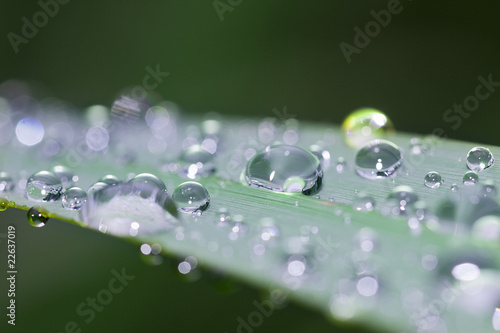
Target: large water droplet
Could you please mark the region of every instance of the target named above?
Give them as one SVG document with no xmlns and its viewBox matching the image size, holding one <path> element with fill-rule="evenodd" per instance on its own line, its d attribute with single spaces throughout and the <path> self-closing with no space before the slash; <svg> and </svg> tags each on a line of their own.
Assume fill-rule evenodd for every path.
<svg viewBox="0 0 500 333">
<path fill-rule="evenodd" d="M 342 127 L 342 133 L 347 144 L 354 147 L 359 147 L 375 139 L 380 139 L 385 137 L 386 135 L 394 130 L 392 123 L 385 114 L 378 110 L 371 108 L 364 108 L 353 111 L 344 121 Z"/>
<path fill-rule="evenodd" d="M 33 201 L 54 201 L 59 198 L 62 187 L 61 181 L 51 172 L 47 171 L 39 171 L 31 176 L 28 180 L 26 186 L 26 197 Z"/>
<path fill-rule="evenodd" d="M 79 209 L 86 203 L 87 199 L 87 193 L 82 189 L 78 187 L 71 187 L 64 192 L 62 199 L 62 205 L 65 209 L 72 210 L 77 210 Z"/>
<path fill-rule="evenodd" d="M 132 178 L 129 182 L 129 183 L 136 184 L 148 184 L 152 185 L 160 190 L 166 190 L 166 188 L 164 182 L 154 175 L 149 173 L 141 173 Z"/>
<path fill-rule="evenodd" d="M 99 181 L 108 185 L 117 185 L 122 183 L 122 182 L 119 178 L 114 175 L 108 174 L 101 178 Z"/>
<path fill-rule="evenodd" d="M 175 205 L 165 190 L 161 190 L 153 182 L 140 182 L 134 183 L 128 183 L 112 186 L 107 186 L 88 197 L 86 204 L 82 206 L 80 213 L 82 220 L 89 226 L 97 229 L 104 233 L 108 232 L 117 235 L 127 236 L 129 235 L 136 236 L 138 233 L 147 234 L 170 230 L 174 225 L 177 212 Z"/>
<path fill-rule="evenodd" d="M 14 183 L 12 177 L 6 172 L 0 172 L 0 192 L 6 192 L 11 191 L 14 187 Z"/>
<path fill-rule="evenodd" d="M 427 187 L 432 188 L 436 188 L 440 187 L 443 182 L 441 175 L 435 171 L 431 171 L 427 173 L 424 178 L 424 185 Z"/>
<path fill-rule="evenodd" d="M 172 195 L 172 199 L 175 203 L 180 211 L 187 213 L 191 213 L 199 211 L 203 211 L 208 208 L 210 200 L 209 194 L 206 188 L 202 184 L 192 181 L 181 183 L 175 190 Z"/>
<path fill-rule="evenodd" d="M 470 172 L 466 172 L 463 177 L 463 184 L 467 186 L 471 186 L 476 184 L 478 181 L 479 177 L 477 173 L 473 171 L 468 171 Z"/>
<path fill-rule="evenodd" d="M 494 158 L 492 154 L 489 149 L 482 147 L 473 147 L 468 153 L 466 158 L 466 162 L 469 169 L 473 171 L 478 172 L 483 170 L 493 165 L 494 163 Z"/>
<path fill-rule="evenodd" d="M 78 180 L 78 179 L 70 169 L 64 166 L 55 166 L 50 169 L 51 172 L 61 181 L 63 188 L 69 188 L 73 186 L 74 186 L 76 180 Z"/>
<path fill-rule="evenodd" d="M 323 173 L 318 159 L 311 153 L 295 146 L 283 145 L 277 145 L 268 147 L 258 153 L 248 162 L 245 173 L 245 180 L 250 186 L 259 187 L 279 192 L 301 192 L 305 194 L 312 194 L 317 192 L 321 185 Z"/>
<path fill-rule="evenodd" d="M 387 140 L 373 140 L 361 148 L 358 152 L 355 159 L 358 174 L 363 177 L 369 179 L 374 179 L 387 177 L 393 175 L 397 169 L 401 166 L 403 158 L 402 154 L 398 146 Z"/>
<path fill-rule="evenodd" d="M 44 227 L 49 218 L 48 216 L 49 214 L 47 210 L 41 207 L 37 206 L 33 207 L 31 207 L 28 211 L 27 215 L 29 223 L 33 226 L 36 227 Z"/>
<path fill-rule="evenodd" d="M 201 176 L 207 176 L 215 172 L 215 166 L 213 154 L 204 149 L 199 145 L 193 145 L 188 148 L 180 155 L 179 160 L 180 160 L 179 171 L 181 176 L 193 179 L 197 178 Z"/>
</svg>

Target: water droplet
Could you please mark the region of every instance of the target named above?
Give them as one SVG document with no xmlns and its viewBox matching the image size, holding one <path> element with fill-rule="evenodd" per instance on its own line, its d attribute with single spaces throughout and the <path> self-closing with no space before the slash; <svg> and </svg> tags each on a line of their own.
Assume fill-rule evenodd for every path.
<svg viewBox="0 0 500 333">
<path fill-rule="evenodd" d="M 175 203 L 180 211 L 187 213 L 191 213 L 199 211 L 203 211 L 207 209 L 209 205 L 210 199 L 209 194 L 207 190 L 202 184 L 192 181 L 188 181 L 183 183 L 176 187 L 172 195 L 172 199 Z"/>
<path fill-rule="evenodd" d="M 481 192 L 483 195 L 484 196 L 496 196 L 497 194 L 497 189 L 492 180 L 486 180 L 483 184 L 482 189 L 481 187 Z"/>
<path fill-rule="evenodd" d="M 215 172 L 215 166 L 213 154 L 212 154 L 204 149 L 199 145 L 193 145 L 188 148 L 181 154 L 179 158 L 180 162 L 180 166 L 179 171 L 181 176 L 186 177 L 190 179 L 194 179 L 203 176 L 207 176 Z"/>
<path fill-rule="evenodd" d="M 341 173 L 345 171 L 346 166 L 346 162 L 344 158 L 342 157 L 338 157 L 336 163 L 336 171 L 339 173 Z"/>
<path fill-rule="evenodd" d="M 402 185 L 403 186 L 398 186 L 392 190 L 388 197 L 389 200 L 396 202 L 399 207 L 399 210 L 401 213 L 406 211 L 408 207 L 414 204 L 418 201 L 418 197 L 412 188 L 408 186 Z"/>
<path fill-rule="evenodd" d="M 487 215 L 481 217 L 475 221 L 473 225 L 471 230 L 471 234 L 479 238 L 490 240 L 500 240 L 500 217 L 495 215 Z"/>
<path fill-rule="evenodd" d="M 358 151 L 355 159 L 355 163 L 357 167 L 357 173 L 361 176 L 368 179 L 374 179 L 392 176 L 401 165 L 403 158 L 402 154 L 398 146 L 387 140 L 373 140 L 364 146 Z"/>
<path fill-rule="evenodd" d="M 31 207 L 28 211 L 27 215 L 29 223 L 33 226 L 36 227 L 44 227 L 49 218 L 49 214 L 47 210 L 41 207 L 37 206 L 33 207 Z"/>
<path fill-rule="evenodd" d="M 0 192 L 6 192 L 11 191 L 14 187 L 14 183 L 12 177 L 6 172 L 0 172 Z"/>
<path fill-rule="evenodd" d="M 464 263 L 457 265 L 453 268 L 451 272 L 454 277 L 458 280 L 465 281 L 470 281 L 474 280 L 479 276 L 481 272 L 479 267 L 475 264 L 471 263 Z"/>
<path fill-rule="evenodd" d="M 270 225 L 262 227 L 261 232 L 261 239 L 265 241 L 267 241 L 273 238 L 279 237 L 280 233 L 278 227 L 277 227 L 273 225 Z"/>
<path fill-rule="evenodd" d="M 422 140 L 418 138 L 412 138 L 410 141 L 410 154 L 415 155 L 419 155 L 426 152 L 428 149 L 428 145 Z"/>
<path fill-rule="evenodd" d="M 0 211 L 4 211 L 10 206 L 10 202 L 6 199 L 2 197 L 0 197 Z"/>
<path fill-rule="evenodd" d="M 330 154 L 328 150 L 322 148 L 322 146 L 316 144 L 310 146 L 309 149 L 319 160 L 321 164 L 321 166 L 323 170 L 327 170 L 330 166 L 331 155 Z"/>
<path fill-rule="evenodd" d="M 492 154 L 489 149 L 482 147 L 473 147 L 468 153 L 466 158 L 466 162 L 469 169 L 473 171 L 478 172 L 483 170 L 493 165 L 494 163 L 494 158 Z"/>
<path fill-rule="evenodd" d="M 130 179 L 129 183 L 137 185 L 144 184 L 149 184 L 158 189 L 164 191 L 166 190 L 166 186 L 165 186 L 164 182 L 154 175 L 149 173 L 141 173 Z"/>
<path fill-rule="evenodd" d="M 323 173 L 318 159 L 311 153 L 295 146 L 283 145 L 275 145 L 266 148 L 258 153 L 248 162 L 245 173 L 246 182 L 251 186 L 263 188 L 278 192 L 301 192 L 305 194 L 312 194 L 317 192 L 321 185 Z"/>
<path fill-rule="evenodd" d="M 293 254 L 288 258 L 288 262 L 287 269 L 288 273 L 293 276 L 298 277 L 303 275 L 306 269 L 306 260 L 304 256 L 300 254 Z"/>
<path fill-rule="evenodd" d="M 62 199 L 62 205 L 65 209 L 72 210 L 77 210 L 79 209 L 86 203 L 87 199 L 87 193 L 82 189 L 78 187 L 71 187 L 64 192 Z"/>
<path fill-rule="evenodd" d="M 360 278 L 357 282 L 356 287 L 360 295 L 367 297 L 370 297 L 376 294 L 378 290 L 379 286 L 377 279 L 371 276 L 365 276 Z"/>
<path fill-rule="evenodd" d="M 494 312 L 492 319 L 492 323 L 493 327 L 496 331 L 500 331 L 500 307 L 497 307 Z"/>
<path fill-rule="evenodd" d="M 62 187 L 61 181 L 51 172 L 47 171 L 39 171 L 31 176 L 28 180 L 26 186 L 26 197 L 33 201 L 54 201 L 59 198 Z"/>
<path fill-rule="evenodd" d="M 351 114 L 350 113 L 344 121 L 342 127 L 342 133 L 347 144 L 354 147 L 359 147 L 374 139 L 380 139 L 385 137 L 389 133 L 395 131 L 392 123 L 387 116 L 380 111 L 372 108 L 364 108 L 353 111 Z"/>
<path fill-rule="evenodd" d="M 459 189 L 458 185 L 454 183 L 455 184 L 452 184 L 450 188 L 452 192 L 457 192 Z"/>
<path fill-rule="evenodd" d="M 374 209 L 375 205 L 375 200 L 370 196 L 365 193 L 361 192 L 355 200 L 353 204 L 353 207 L 358 211 L 371 211 Z"/>
<path fill-rule="evenodd" d="M 427 173 L 424 178 L 424 183 L 426 187 L 432 188 L 436 188 L 440 187 L 443 182 L 441 175 L 435 171 L 431 171 Z"/>
<path fill-rule="evenodd" d="M 91 185 L 87 190 L 87 194 L 89 197 L 93 195 L 95 193 L 109 186 L 108 184 L 99 181 Z"/>
<path fill-rule="evenodd" d="M 466 172 L 463 177 L 463 184 L 467 186 L 471 186 L 476 184 L 477 183 L 479 178 L 477 173 L 473 171 L 468 171 L 470 172 Z"/>
<path fill-rule="evenodd" d="M 105 175 L 105 176 L 101 178 L 98 182 L 100 182 L 104 183 L 108 185 L 117 185 L 122 183 L 122 181 L 117 177 L 113 175 Z"/>
<path fill-rule="evenodd" d="M 69 188 L 73 186 L 74 186 L 75 182 L 73 178 L 74 177 L 75 177 L 74 173 L 68 168 L 64 166 L 55 166 L 50 169 L 51 172 L 61 181 L 63 188 Z"/>
</svg>

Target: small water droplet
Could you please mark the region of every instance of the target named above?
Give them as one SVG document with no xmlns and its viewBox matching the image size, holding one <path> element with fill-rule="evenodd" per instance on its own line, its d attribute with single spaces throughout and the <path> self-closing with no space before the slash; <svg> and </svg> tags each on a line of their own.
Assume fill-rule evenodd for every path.
<svg viewBox="0 0 500 333">
<path fill-rule="evenodd" d="M 40 202 L 45 201 L 54 201 L 59 198 L 62 187 L 61 181 L 51 172 L 47 171 L 39 171 L 31 176 L 28 180 L 26 186 L 26 197 L 31 200 Z"/>
<path fill-rule="evenodd" d="M 378 282 L 376 278 L 371 276 L 365 276 L 358 279 L 356 286 L 356 288 L 360 295 L 367 297 L 369 297 L 373 296 L 377 293 L 379 286 Z"/>
<path fill-rule="evenodd" d="M 316 144 L 310 146 L 309 149 L 319 160 L 322 168 L 323 170 L 327 170 L 330 166 L 331 158 L 331 156 L 328 150 L 324 149 L 321 145 Z"/>
<path fill-rule="evenodd" d="M 317 192 L 321 185 L 323 173 L 318 159 L 311 153 L 295 146 L 283 145 L 275 145 L 266 148 L 258 153 L 248 162 L 245 173 L 245 177 L 246 181 L 250 186 L 259 187 L 278 192 L 301 192 L 304 194 L 313 194 Z"/>
<path fill-rule="evenodd" d="M 0 192 L 6 192 L 11 191 L 14 187 L 14 183 L 12 177 L 6 172 L 0 172 Z"/>
<path fill-rule="evenodd" d="M 398 186 L 392 190 L 388 197 L 389 201 L 395 201 L 399 208 L 399 212 L 402 213 L 406 211 L 410 206 L 415 204 L 416 201 L 418 201 L 418 197 L 412 188 L 408 186 L 402 185 L 403 186 Z"/>
<path fill-rule="evenodd" d="M 183 151 L 179 158 L 180 161 L 178 170 L 180 175 L 187 178 L 191 179 L 195 179 L 201 176 L 207 176 L 214 173 L 215 171 L 214 155 L 204 149 L 199 145 L 193 145 Z"/>
<path fill-rule="evenodd" d="M 297 277 L 302 276 L 306 270 L 306 260 L 304 256 L 300 254 L 292 254 L 288 259 L 288 261 L 287 270 L 290 275 Z"/>
<path fill-rule="evenodd" d="M 109 186 L 109 185 L 103 182 L 98 181 L 90 186 L 87 190 L 87 194 L 89 197 L 93 195 L 95 193 Z"/>
<path fill-rule="evenodd" d="M 443 182 L 441 175 L 437 172 L 435 171 L 431 171 L 427 173 L 424 178 L 424 184 L 426 187 L 433 188 L 439 188 Z"/>
<path fill-rule="evenodd" d="M 392 176 L 401 165 L 403 158 L 402 154 L 398 146 L 387 140 L 373 140 L 361 148 L 356 155 L 355 162 L 357 169 L 357 173 L 364 178 L 371 179 L 383 178 Z"/>
<path fill-rule="evenodd" d="M 37 206 L 33 207 L 31 207 L 28 211 L 27 215 L 29 223 L 33 226 L 36 227 L 44 227 L 47 222 L 49 218 L 49 214 L 47 210 L 41 207 Z"/>
<path fill-rule="evenodd" d="M 363 108 L 354 111 L 345 118 L 342 127 L 342 132 L 345 142 L 349 145 L 355 147 L 359 147 L 374 139 L 380 139 L 385 137 L 389 133 L 395 131 L 392 123 L 386 115 L 377 109 L 369 108 Z"/>
<path fill-rule="evenodd" d="M 87 193 L 82 189 L 78 187 L 71 187 L 64 192 L 62 199 L 62 205 L 65 209 L 72 210 L 77 210 L 79 209 L 86 203 L 87 199 Z"/>
<path fill-rule="evenodd" d="M 2 197 L 0 197 L 0 211 L 4 211 L 10 206 L 10 202 L 6 199 Z"/>
<path fill-rule="evenodd" d="M 481 187 L 481 192 L 483 195 L 484 196 L 492 196 L 492 197 L 497 195 L 497 189 L 493 181 L 491 180 L 486 180 L 483 184 L 482 189 Z"/>
<path fill-rule="evenodd" d="M 192 181 L 188 181 L 183 183 L 176 187 L 172 195 L 172 198 L 175 203 L 180 211 L 187 213 L 191 213 L 199 211 L 203 211 L 207 209 L 209 205 L 210 199 L 209 194 L 207 190 L 202 184 Z"/>
<path fill-rule="evenodd" d="M 454 184 L 451 185 L 450 190 L 453 192 L 457 192 L 459 189 L 458 185 L 454 183 Z"/>
<path fill-rule="evenodd" d="M 479 177 L 477 173 L 473 171 L 468 171 L 470 172 L 466 172 L 463 177 L 463 184 L 467 186 L 471 186 L 476 184 L 478 181 Z"/>
<path fill-rule="evenodd" d="M 413 155 L 419 155 L 426 152 L 428 149 L 428 145 L 422 140 L 418 138 L 412 138 L 410 141 L 410 154 Z"/>
<path fill-rule="evenodd" d="M 346 163 L 345 158 L 341 157 L 338 157 L 336 163 L 336 170 L 339 174 L 340 173 L 344 172 L 346 167 Z"/>
<path fill-rule="evenodd" d="M 466 162 L 469 169 L 473 171 L 478 172 L 483 170 L 493 165 L 494 163 L 494 159 L 493 155 L 488 148 L 480 147 L 473 147 L 468 153 L 466 158 Z"/>
<path fill-rule="evenodd" d="M 374 198 L 365 193 L 361 192 L 362 193 L 359 193 L 357 198 L 354 200 L 353 207 L 358 211 L 371 211 L 373 210 L 375 206 L 375 202 Z"/>
</svg>

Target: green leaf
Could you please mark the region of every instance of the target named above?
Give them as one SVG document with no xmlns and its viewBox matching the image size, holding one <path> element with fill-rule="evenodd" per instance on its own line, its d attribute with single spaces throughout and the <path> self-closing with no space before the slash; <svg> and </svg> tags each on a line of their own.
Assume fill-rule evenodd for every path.
<svg viewBox="0 0 500 333">
<path fill-rule="evenodd" d="M 498 214 L 498 197 L 484 197 L 481 188 L 489 180 L 499 183 L 500 177 L 495 165 L 481 172 L 479 183 L 471 187 L 462 186 L 462 178 L 467 169 L 464 158 L 474 144 L 434 138 L 423 138 L 427 146 L 426 153 L 410 154 L 410 140 L 414 135 L 398 133 L 386 137 L 403 149 L 404 161 L 396 176 L 384 179 L 368 180 L 357 175 L 353 164 L 356 150 L 344 144 L 338 127 L 326 124 L 266 121 L 228 119 L 223 121 L 217 137 L 216 174 L 195 180 L 206 187 L 211 196 L 210 207 L 200 215 L 179 213 L 176 219 L 166 212 L 165 229 L 150 225 L 140 228 L 136 236 L 119 234 L 120 238 L 138 244 L 160 244 L 163 255 L 179 258 L 194 257 L 198 266 L 222 273 L 269 293 L 268 298 L 277 306 L 286 298 L 317 310 L 338 324 L 353 324 L 384 332 L 418 331 L 446 332 L 494 331 L 492 320 L 495 308 L 500 305 L 500 245 L 498 239 L 483 239 L 471 232 L 471 226 L 480 216 Z M 174 171 L 185 138 L 200 142 L 203 138 L 199 129 L 207 124 L 195 119 L 170 118 L 169 132 L 153 138 L 150 128 L 139 120 L 126 128 L 99 127 L 110 133 L 109 147 L 101 151 L 77 150 L 89 143 L 80 121 L 70 118 L 65 121 L 76 137 L 53 158 L 44 157 L 43 144 L 27 147 L 14 140 L 2 150 L 0 168 L 14 175 L 16 180 L 25 179 L 32 173 L 59 164 L 70 166 L 79 179 L 77 185 L 85 189 L 107 173 L 125 180 L 138 173 L 153 173 L 166 183 L 169 194 L 186 179 Z M 317 195 L 281 193 L 250 187 L 239 180 L 246 163 L 245 156 L 275 142 L 282 142 L 286 130 L 298 134 L 298 146 L 306 148 L 319 142 L 331 153 L 331 166 L 324 170 L 323 185 Z M 16 202 L 13 207 L 26 210 L 36 204 L 50 211 L 50 217 L 87 227 L 79 212 L 63 209 L 60 201 L 36 203 L 25 198 L 23 187 L 18 185 L 14 191 L 1 193 L 7 200 Z M 393 215 L 394 206 L 387 205 L 387 198 L 393 189 L 401 185 L 411 186 L 426 206 L 425 218 L 412 213 Z M 359 192 L 365 192 L 375 199 L 376 209 L 372 211 L 359 211 L 351 207 Z M 424 176 L 431 170 L 439 172 L 445 181 L 439 188 L 431 189 L 423 185 Z M 122 203 L 137 205 L 137 211 L 145 221 L 153 215 L 145 200 L 132 203 L 124 197 Z M 104 204 L 103 224 L 120 212 L 120 206 Z M 279 228 L 279 236 L 268 239 L 261 234 L 269 224 Z M 460 281 L 450 273 L 458 264 L 475 264 L 461 267 L 466 277 Z M 156 141 L 167 146 L 166 152 L 154 154 L 147 147 Z M 196 266 L 192 259 L 187 259 L 179 270 L 188 271 Z M 338 172 L 335 163 L 340 156 L 347 162 L 342 172 Z M 236 222 L 242 222 L 248 230 L 236 232 L 232 229 Z M 500 156 L 500 148 L 489 147 L 494 155 Z M 449 190 L 452 183 L 458 184 L 458 193 Z M 45 124 L 47 130 L 53 124 Z"/>
</svg>

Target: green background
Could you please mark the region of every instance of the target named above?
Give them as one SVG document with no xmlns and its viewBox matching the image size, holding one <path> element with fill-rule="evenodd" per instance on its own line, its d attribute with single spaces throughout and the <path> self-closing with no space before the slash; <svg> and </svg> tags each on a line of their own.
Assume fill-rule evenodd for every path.
<svg viewBox="0 0 500 333">
<path fill-rule="evenodd" d="M 364 48 L 347 63 L 339 47 L 342 41 L 353 45 L 354 29 L 374 20 L 369 11 L 386 9 L 389 1 L 256 1 L 244 0 L 220 20 L 211 1 L 72 1 L 59 7 L 59 13 L 15 54 L 6 35 L 10 32 L 20 34 L 24 15 L 30 20 L 40 8 L 36 1 L 6 1 L 0 3 L 0 80 L 17 79 L 29 82 L 36 97 L 54 96 L 83 107 L 96 103 L 110 105 L 121 89 L 142 84 L 147 65 L 171 73 L 154 91 L 166 99 L 177 102 L 187 114 L 215 111 L 225 114 L 259 117 L 274 116 L 273 109 L 284 107 L 299 120 L 340 123 L 351 110 L 364 106 L 376 107 L 386 112 L 400 131 L 428 134 L 435 128 L 442 128 L 448 137 L 500 146 L 498 132 L 500 90 L 493 93 L 455 130 L 442 119 L 444 111 L 474 93 L 478 76 L 492 74 L 494 81 L 500 81 L 500 26 L 498 1 L 401 1 L 402 11 Z M 136 247 L 118 240 L 57 221 L 42 229 L 30 228 L 25 221 L 25 213 L 9 210 L 0 215 L 0 233 L 6 232 L 7 224 L 17 225 L 19 271 L 18 280 L 18 325 L 12 332 L 62 332 L 66 321 L 76 320 L 84 332 L 194 331 L 235 332 L 237 327 L 236 317 L 246 316 L 256 309 L 252 303 L 260 295 L 248 288 L 229 295 L 214 291 L 212 278 L 204 278 L 194 283 L 185 283 L 174 277 L 175 262 L 155 267 L 142 264 Z M 113 270 L 123 267 L 138 277 L 88 325 L 74 313 L 77 305 L 106 286 Z M 333 331 L 321 316 L 292 305 L 267 319 L 256 331 Z M 0 237 L 2 258 L 6 258 L 4 240 Z M 0 304 L 3 309 L 6 298 L 1 290 Z"/>
</svg>

